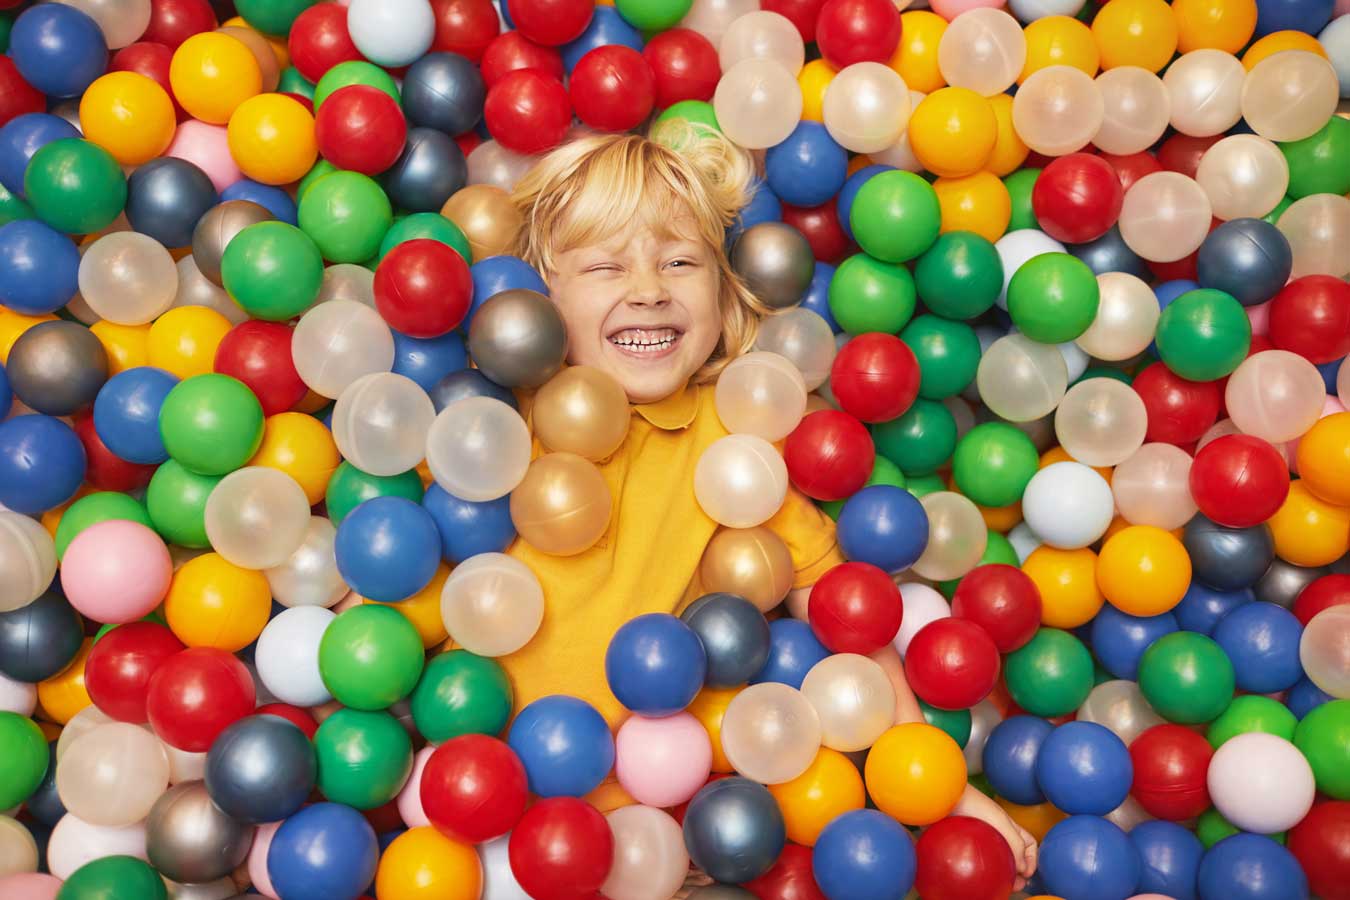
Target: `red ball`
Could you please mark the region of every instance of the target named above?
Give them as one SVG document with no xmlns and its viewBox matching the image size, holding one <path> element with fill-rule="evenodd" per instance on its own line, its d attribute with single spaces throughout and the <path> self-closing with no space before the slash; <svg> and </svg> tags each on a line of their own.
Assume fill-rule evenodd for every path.
<svg viewBox="0 0 1350 900">
<path fill-rule="evenodd" d="M 1011 895 L 1016 877 L 1016 863 L 1009 845 L 996 829 L 982 820 L 964 816 L 950 816 L 933 824 L 921 835 L 916 844 L 917 864 L 914 887 L 925 900 L 1005 900 Z"/>
<path fill-rule="evenodd" d="M 805 416 L 794 431 L 788 435 L 784 447 L 784 458 L 792 484 L 808 496 L 818 500 L 842 500 L 861 489 L 870 476 L 875 458 L 875 451 L 870 434 L 862 423 L 852 416 L 835 410 L 819 410 Z"/>
<path fill-rule="evenodd" d="M 473 285 L 468 265 L 456 250 L 438 240 L 414 239 L 397 245 L 387 253 L 376 269 L 373 288 L 376 308 L 387 324 L 396 331 L 414 338 L 434 338 L 448 333 L 462 322 L 470 307 Z"/>
<path fill-rule="evenodd" d="M 530 155 L 541 153 L 561 143 L 572 121 L 572 111 L 566 90 L 560 81 L 536 68 L 512 70 L 489 88 L 485 102 L 484 119 L 489 131 L 500 144 L 519 153 Z"/>
<path fill-rule="evenodd" d="M 1147 266 L 1157 280 L 1161 282 L 1179 280 L 1197 280 L 1198 250 L 1179 260 L 1168 262 L 1145 261 Z"/>
<path fill-rule="evenodd" d="M 899 43 L 902 29 L 899 9 L 891 0 L 827 0 L 820 9 L 816 23 L 815 38 L 822 55 L 834 68 L 840 69 L 858 62 L 869 61 L 885 64 L 892 58 Z"/>
<path fill-rule="evenodd" d="M 1121 184 L 1122 190 L 1127 191 L 1133 184 L 1146 175 L 1156 172 L 1163 171 L 1163 167 L 1154 155 L 1145 150 L 1136 153 L 1122 156 L 1107 154 L 1101 154 L 1100 158 L 1106 161 L 1114 170 Z"/>
<path fill-rule="evenodd" d="M 491 40 L 482 55 L 481 69 L 485 85 L 489 90 L 511 72 L 528 68 L 537 69 L 560 82 L 564 79 L 564 69 L 560 52 L 554 48 L 540 45 L 530 41 L 516 31 L 509 31 Z"/>
<path fill-rule="evenodd" d="M 1180 821 L 1200 815 L 1211 805 L 1207 785 L 1207 770 L 1214 750 L 1203 736 L 1181 725 L 1161 724 L 1145 730 L 1128 746 L 1134 770 L 1131 792 L 1140 805 L 1152 816 L 1171 821 Z"/>
<path fill-rule="evenodd" d="M 806 239 L 816 260 L 834 265 L 851 252 L 852 241 L 842 227 L 837 211 L 837 198 L 832 197 L 826 203 L 813 207 L 798 207 L 782 204 L 782 220 L 797 229 Z"/>
<path fill-rule="evenodd" d="M 256 700 L 254 685 L 248 670 L 241 661 L 228 652 L 210 647 L 195 647 L 181 651 L 162 662 L 150 677 L 147 702 L 148 720 L 157 736 L 172 747 L 189 752 L 205 752 L 224 729 L 234 722 L 253 713 Z"/>
<path fill-rule="evenodd" d="M 306 709 L 286 703 L 277 702 L 257 707 L 255 715 L 272 715 L 287 720 L 302 730 L 308 738 L 313 739 L 317 731 L 319 724 Z"/>
<path fill-rule="evenodd" d="M 707 38 L 692 29 L 676 27 L 657 34 L 645 45 L 642 54 L 653 74 L 656 106 L 664 108 L 684 100 L 711 101 L 720 76 L 720 65 L 718 51 Z"/>
<path fill-rule="evenodd" d="M 161 663 L 184 649 L 184 645 L 166 626 L 153 622 L 132 622 L 111 629 L 93 645 L 85 665 L 85 685 L 90 697 L 99 710 L 115 720 L 141 725 L 148 721 L 146 705 L 150 678 Z"/>
<path fill-rule="evenodd" d="M 95 429 L 91 411 L 73 416 L 73 429 L 83 445 L 86 456 L 85 480 L 94 488 L 105 491 L 128 492 L 137 490 L 149 484 L 158 466 L 132 463 L 117 456 L 105 445 Z"/>
<path fill-rule="evenodd" d="M 945 616 L 924 626 L 913 637 L 907 648 L 904 661 L 906 676 L 916 695 L 930 705 L 943 710 L 968 709 L 987 697 L 997 683 L 1000 670 L 999 649 L 990 635 L 979 625 L 968 619 Z"/>
<path fill-rule="evenodd" d="M 569 42 L 579 37 L 590 23 L 595 7 L 593 0 L 513 0 L 509 8 L 513 26 L 524 36 L 535 42 L 549 46 L 558 46 Z"/>
<path fill-rule="evenodd" d="M 292 65 L 310 82 L 316 82 L 330 69 L 339 63 L 365 59 L 351 38 L 347 28 L 347 8 L 338 2 L 323 2 L 305 9 L 294 21 L 288 36 L 288 49 Z"/>
<path fill-rule="evenodd" d="M 854 336 L 838 352 L 832 365 L 830 387 L 841 409 L 864 422 L 873 423 L 889 421 L 899 417 L 911 406 L 918 394 L 922 372 L 913 351 L 896 335 L 873 332 Z"/>
<path fill-rule="evenodd" d="M 307 394 L 307 387 L 299 376 L 292 358 L 292 330 L 287 324 L 250 320 L 233 327 L 218 345 L 213 367 L 215 372 L 231 376 L 244 383 L 257 397 L 267 417 L 291 409 Z"/>
<path fill-rule="evenodd" d="M 606 131 L 625 131 L 637 127 L 650 115 L 655 101 L 655 85 L 652 72 L 643 55 L 627 46 L 612 44 L 598 47 L 584 54 L 574 67 L 569 80 L 569 97 L 578 118 L 591 127 Z"/>
<path fill-rule="evenodd" d="M 1087 243 L 1104 235 L 1118 219 L 1122 208 L 1124 193 L 1120 178 L 1109 163 L 1097 156 L 1079 152 L 1054 159 L 1036 179 L 1032 193 L 1033 212 L 1042 231 L 1059 241 L 1067 243 Z"/>
<path fill-rule="evenodd" d="M 1201 157 L 1225 135 L 1221 134 L 1204 137 L 1197 137 L 1176 133 L 1169 138 L 1158 148 L 1157 159 L 1163 169 L 1181 173 L 1190 178 L 1195 177 Z"/>
<path fill-rule="evenodd" d="M 1307 585 L 1298 595 L 1293 604 L 1292 611 L 1304 627 L 1320 612 L 1330 607 L 1350 603 L 1350 575 L 1342 574 L 1329 574 L 1318 578 Z"/>
<path fill-rule="evenodd" d="M 524 814 L 528 797 L 527 774 L 518 757 L 504 741 L 486 735 L 468 734 L 451 739 L 437 748 L 426 762 L 420 785 L 420 798 L 427 817 L 437 829 L 451 839 L 465 843 L 476 844 L 496 838 L 510 831 Z"/>
<path fill-rule="evenodd" d="M 446 51 L 459 53 L 477 64 L 482 60 L 485 49 L 500 33 L 501 23 L 495 7 L 490 0 L 430 0 L 436 23 L 436 28 L 431 51 L 436 52 Z"/>
<path fill-rule="evenodd" d="M 775 12 L 785 17 L 797 28 L 804 42 L 809 43 L 816 40 L 816 29 L 821 9 L 826 0 L 761 0 L 760 8 L 766 11 Z"/>
<path fill-rule="evenodd" d="M 510 867 L 521 889 L 535 900 L 592 900 L 610 871 L 614 850 L 613 835 L 603 815 L 585 801 L 569 797 L 557 797 L 539 800 L 521 818 L 511 833 L 508 846 Z"/>
<path fill-rule="evenodd" d="M 1290 477 L 1285 457 L 1268 442 L 1250 435 L 1234 434 L 1216 438 L 1196 453 L 1189 475 L 1190 491 L 1201 513 L 1217 523 L 1232 528 L 1251 527 L 1269 519 L 1282 505 L 1289 491 Z"/>
<path fill-rule="evenodd" d="M 1000 653 L 1010 653 L 1027 643 L 1035 634 L 1041 624 L 1042 602 L 1038 589 L 1032 579 L 1017 567 L 1005 564 L 988 564 L 975 567 L 959 581 L 952 598 L 952 615 L 976 623 L 990 636 Z"/>
<path fill-rule="evenodd" d="M 847 562 L 835 566 L 823 575 L 810 590 L 808 605 L 808 620 L 818 639 L 833 653 L 870 654 L 889 644 L 900 630 L 903 613 L 903 605 L 899 589 L 885 571 L 871 564 L 859 562 Z"/>
<path fill-rule="evenodd" d="M 1308 879 L 1310 892 L 1322 900 L 1350 900 L 1350 801 L 1327 801 L 1314 805 L 1305 818 L 1288 832 L 1287 847 L 1298 861 Z"/>
<path fill-rule="evenodd" d="M 1171 371 L 1165 364 L 1158 362 L 1147 367 L 1136 376 L 1132 386 L 1143 402 L 1147 415 L 1146 440 L 1181 445 L 1197 441 L 1217 421 L 1223 402 L 1222 386 L 1218 381 L 1198 382 L 1185 379 Z"/>
<path fill-rule="evenodd" d="M 827 900 L 813 877 L 812 849 L 798 844 L 786 843 L 778 859 L 770 869 L 758 877 L 741 885 L 760 900 Z"/>
<path fill-rule="evenodd" d="M 1269 336 L 1276 347 L 1299 354 L 1315 364 L 1327 363 L 1350 354 L 1350 284 L 1340 279 L 1325 275 L 1310 275 L 1291 280 L 1275 296 L 1270 307 Z"/>
<path fill-rule="evenodd" d="M 404 148 L 407 130 L 406 122 L 398 102 L 380 89 L 364 85 L 350 85 L 334 92 L 323 101 L 317 112 L 315 122 L 315 136 L 320 154 L 338 168 L 373 176 L 385 171 L 397 161 Z"/>
<path fill-rule="evenodd" d="M 211 31 L 218 26 L 213 8 L 207 0 L 151 0 L 151 15 L 149 24 L 139 40 L 164 44 L 174 50 L 189 37 L 199 33 Z"/>
<path fill-rule="evenodd" d="M 46 99 L 44 95 L 25 80 L 10 57 L 0 53 L 0 127 L 17 116 L 29 113 L 42 112 L 46 110 Z"/>
<path fill-rule="evenodd" d="M 179 104 L 172 90 L 169 74 L 173 50 L 164 44 L 142 41 L 124 47 L 112 55 L 108 68 L 108 72 L 125 71 L 132 72 L 146 76 L 160 85 L 172 100 L 179 122 L 189 117 Z"/>
</svg>

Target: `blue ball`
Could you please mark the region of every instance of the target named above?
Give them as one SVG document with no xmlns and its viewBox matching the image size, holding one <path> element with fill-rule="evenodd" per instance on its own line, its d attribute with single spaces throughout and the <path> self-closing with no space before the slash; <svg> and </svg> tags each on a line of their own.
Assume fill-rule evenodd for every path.
<svg viewBox="0 0 1350 900">
<path fill-rule="evenodd" d="M 430 392 L 441 379 L 453 372 L 465 369 L 468 361 L 463 335 L 456 330 L 437 337 L 424 339 L 411 337 L 393 330 L 395 354 L 392 372 L 407 377 L 425 391 Z"/>
<path fill-rule="evenodd" d="M 1260 38 L 1277 31 L 1288 30 L 1303 32 L 1315 36 L 1328 24 L 1334 11 L 1334 0 L 1257 0 L 1258 17 L 1254 38 Z"/>
<path fill-rule="evenodd" d="M 285 820 L 275 833 L 267 855 L 267 873 L 278 894 L 290 900 L 354 900 L 362 894 L 374 878 L 378 863 L 379 849 L 375 832 L 363 816 L 353 808 L 335 803 L 323 802 L 306 807 Z"/>
<path fill-rule="evenodd" d="M 920 501 L 907 490 L 891 485 L 879 484 L 862 488 L 844 503 L 837 522 L 837 535 L 841 550 L 851 560 L 869 563 L 892 573 L 908 568 L 920 557 L 928 543 L 929 529 L 927 515 Z"/>
<path fill-rule="evenodd" d="M 0 128 L 0 184 L 11 193 L 19 197 L 24 197 L 24 176 L 29 162 L 38 149 L 55 140 L 65 138 L 80 138 L 80 132 L 64 118 L 47 113 L 27 113 L 14 118 Z"/>
<path fill-rule="evenodd" d="M 507 255 L 486 257 L 469 267 L 473 286 L 471 307 L 460 327 L 466 334 L 477 309 L 492 296 L 503 291 L 514 289 L 529 289 L 545 295 L 549 293 L 546 283 L 536 270 L 519 257 Z"/>
<path fill-rule="evenodd" d="M 13 398 L 13 394 L 6 371 L 2 363 L 0 365 L 0 420 L 7 416 L 12 405 Z"/>
<path fill-rule="evenodd" d="M 707 657 L 701 641 L 689 626 L 673 615 L 654 613 L 639 616 L 625 623 L 610 640 L 605 659 L 605 671 L 609 687 L 620 703 L 635 713 L 652 716 L 666 716 L 681 711 L 692 701 L 704 684 L 707 671 Z"/>
<path fill-rule="evenodd" d="M 1044 838 L 1039 857 L 1039 869 L 1047 891 L 1068 900 L 1125 900 L 1135 894 L 1142 877 L 1142 865 L 1139 852 L 1120 828 L 1106 819 L 1087 815 L 1074 815 L 1056 824 Z"/>
<path fill-rule="evenodd" d="M 509 495 L 491 501 L 473 502 L 456 497 L 434 483 L 427 488 L 422 501 L 423 508 L 430 514 L 440 538 L 441 555 L 449 563 L 458 564 L 480 553 L 504 551 L 517 536 L 510 512 Z"/>
<path fill-rule="evenodd" d="M 990 733 L 982 752 L 983 771 L 995 791 L 1008 800 L 1019 805 L 1034 805 L 1044 802 L 1045 797 L 1036 778 L 1036 762 L 1046 739 L 1056 728 L 1044 719 L 1027 715 L 1017 715 L 1004 720 L 994 727 Z"/>
<path fill-rule="evenodd" d="M 1197 280 L 1202 287 L 1217 289 L 1230 294 L 1244 306 L 1258 305 L 1272 299 L 1289 278 L 1293 264 L 1292 250 L 1288 241 L 1275 225 L 1257 218 L 1239 218 L 1225 222 L 1210 233 L 1199 247 L 1197 258 Z"/>
<path fill-rule="evenodd" d="M 909 832 L 894 819 L 876 810 L 861 809 L 847 812 L 834 819 L 821 832 L 812 852 L 812 871 L 819 888 L 829 900 L 903 900 L 913 884 L 917 866 L 916 853 Z"/>
<path fill-rule="evenodd" d="M 1223 617 L 1214 629 L 1212 636 L 1232 661 L 1237 688 L 1252 693 L 1273 693 L 1289 689 L 1304 675 L 1299 656 L 1299 646 L 1303 629 L 1298 619 L 1289 610 L 1272 603 L 1260 601 L 1239 606 Z"/>
<path fill-rule="evenodd" d="M 39 315 L 53 312 L 67 304 L 78 291 L 79 250 L 68 236 L 37 220 L 15 220 L 0 227 L 0 304 L 24 315 Z"/>
<path fill-rule="evenodd" d="M 1317 707 L 1334 699 L 1331 695 L 1323 691 L 1309 679 L 1304 676 L 1287 692 L 1284 703 L 1297 718 L 1301 719 Z"/>
<path fill-rule="evenodd" d="M 742 777 L 734 776 L 713 781 L 701 788 L 688 804 L 682 828 L 685 844 L 694 865 L 717 881 L 732 884 L 740 884 L 758 877 L 768 870 L 780 856 L 786 843 L 784 819 L 775 799 L 763 785 Z"/>
<path fill-rule="evenodd" d="M 768 184 L 756 178 L 750 187 L 750 200 L 741 210 L 736 222 L 728 229 L 727 240 L 730 245 L 741 233 L 757 224 L 769 221 L 782 221 L 782 208 L 781 203 Z"/>
<path fill-rule="evenodd" d="M 1181 629 L 1211 636 L 1219 622 L 1232 611 L 1255 600 L 1253 592 L 1249 587 L 1227 592 L 1214 589 L 1193 580 L 1180 602 L 1171 611 Z"/>
<path fill-rule="evenodd" d="M 1197 900 L 1197 880 L 1204 847 L 1194 833 L 1173 822 L 1155 820 L 1137 824 L 1129 834 L 1129 839 L 1138 852 L 1142 863 L 1142 875 L 1138 888 L 1139 893 L 1158 893 L 1177 900 Z"/>
<path fill-rule="evenodd" d="M 1119 679 L 1136 680 L 1139 661 L 1146 649 L 1158 638 L 1179 630 L 1177 619 L 1171 612 L 1149 617 L 1139 617 L 1126 614 L 1107 603 L 1093 619 L 1090 632 L 1090 645 L 1099 662 L 1111 674 Z"/>
<path fill-rule="evenodd" d="M 824 203 L 839 192 L 847 177 L 848 152 L 833 140 L 823 124 L 803 119 L 785 140 L 767 150 L 765 160 L 766 181 L 782 202 L 798 207 L 813 207 Z"/>
<path fill-rule="evenodd" d="M 1129 752 L 1123 741 L 1106 727 L 1092 722 L 1072 721 L 1058 727 L 1043 741 L 1035 766 L 1036 779 L 1047 800 L 1070 815 L 1106 815 L 1125 801 L 1132 783 L 1133 767 Z"/>
<path fill-rule="evenodd" d="M 1330 395 L 1335 396 L 1337 393 L 1337 380 L 1340 367 L 1346 358 L 1342 357 L 1316 366 L 1323 379 L 1326 391 Z"/>
<path fill-rule="evenodd" d="M 298 211 L 296 203 L 286 191 L 277 187 L 263 184 L 247 179 L 241 179 L 220 192 L 220 202 L 226 202 L 236 200 L 243 200 L 255 203 L 265 208 L 278 220 L 294 226 L 298 224 Z"/>
<path fill-rule="evenodd" d="M 1304 900 L 1309 896 L 1308 881 L 1297 860 L 1287 849 L 1268 837 L 1247 833 L 1237 833 L 1217 842 L 1205 853 L 1199 867 L 1198 882 L 1200 896 L 1206 900 Z"/>
<path fill-rule="evenodd" d="M 829 306 L 828 295 L 830 283 L 837 268 L 830 264 L 816 260 L 813 277 L 798 306 L 816 313 L 824 319 L 836 335 L 843 331 L 834 318 Z"/>
<path fill-rule="evenodd" d="M 775 620 L 769 624 L 770 641 L 768 658 L 764 665 L 749 681 L 753 684 L 773 682 L 786 684 L 799 690 L 806 675 L 813 666 L 831 654 L 818 639 L 808 623 L 794 618 L 785 618 Z"/>
<path fill-rule="evenodd" d="M 733 594 L 718 592 L 702 596 L 687 607 L 680 617 L 698 637 L 707 655 L 706 685 L 716 688 L 728 688 L 742 685 L 763 668 L 768 658 L 770 643 L 770 628 L 762 613 L 745 598 Z"/>
<path fill-rule="evenodd" d="M 610 6 L 597 6 L 588 25 L 579 37 L 559 48 L 564 68 L 570 74 L 580 59 L 589 51 L 605 45 L 623 45 L 641 53 L 644 47 L 641 34 L 621 17 L 615 8 Z"/>
<path fill-rule="evenodd" d="M 525 767 L 530 791 L 541 797 L 571 796 L 580 797 L 592 791 L 602 783 L 614 765 L 615 747 L 608 724 L 594 707 L 579 698 L 561 695 L 551 695 L 537 699 L 521 710 L 510 726 L 507 742 Z"/>
<path fill-rule="evenodd" d="M 338 569 L 345 583 L 361 596 L 380 602 L 393 602 L 405 600 L 424 588 L 435 575 L 441 559 L 440 537 L 432 516 L 418 504 L 403 497 L 383 496 L 364 501 L 345 516 L 337 529 L 334 550 Z"/>
<path fill-rule="evenodd" d="M 82 94 L 89 85 L 107 70 L 108 48 L 103 33 L 94 19 L 80 10 L 61 4 L 44 4 L 28 8 L 15 20 L 11 31 L 9 53 L 20 73 L 33 87 L 52 98 L 74 97 Z"/>
<path fill-rule="evenodd" d="M 1165 310 L 1176 298 L 1189 291 L 1200 288 L 1198 282 L 1187 279 L 1178 279 L 1161 283 L 1153 288 L 1160 310 Z M 1159 355 L 1155 341 L 1151 341 L 1148 350 L 1156 359 Z"/>
<path fill-rule="evenodd" d="M 511 390 L 493 382 L 476 369 L 464 368 L 450 373 L 442 377 L 428 392 L 437 414 L 455 401 L 471 397 L 484 396 L 498 400 L 517 410 L 519 405 Z"/>
<path fill-rule="evenodd" d="M 865 182 L 873 176 L 882 172 L 894 170 L 893 166 L 878 164 L 872 164 L 859 169 L 847 178 L 839 193 L 837 201 L 837 214 L 842 228 L 849 238 L 853 238 L 853 234 L 850 219 L 852 207 L 857 194 Z"/>
<path fill-rule="evenodd" d="M 82 443 L 71 427 L 51 416 L 33 414 L 18 416 L 0 423 L 0 504 L 15 512 L 34 516 L 60 505 L 73 497 L 83 481 L 86 468 L 86 455 Z"/>
<path fill-rule="evenodd" d="M 167 395 L 180 382 L 175 376 L 159 368 L 140 366 L 124 370 L 110 378 L 99 391 L 94 404 L 93 420 L 96 433 L 110 451 L 119 457 L 135 464 L 160 464 L 169 458 L 159 428 L 159 414 Z"/>
</svg>

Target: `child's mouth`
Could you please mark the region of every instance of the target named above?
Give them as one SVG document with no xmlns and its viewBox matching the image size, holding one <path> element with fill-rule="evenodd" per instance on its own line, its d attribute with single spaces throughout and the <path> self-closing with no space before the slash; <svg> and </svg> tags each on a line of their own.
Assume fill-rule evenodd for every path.
<svg viewBox="0 0 1350 900">
<path fill-rule="evenodd" d="M 618 331 L 608 336 L 608 341 L 625 354 L 646 359 L 658 358 L 673 352 L 684 332 L 670 327 L 648 329 L 642 328 L 629 328 Z"/>
</svg>

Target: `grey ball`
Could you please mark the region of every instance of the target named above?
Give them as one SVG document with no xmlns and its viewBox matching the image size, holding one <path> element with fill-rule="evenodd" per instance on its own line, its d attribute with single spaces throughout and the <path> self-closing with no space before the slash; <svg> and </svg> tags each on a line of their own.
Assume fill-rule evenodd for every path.
<svg viewBox="0 0 1350 900">
<path fill-rule="evenodd" d="M 457 143 L 445 133 L 431 128 L 419 127 L 409 131 L 403 152 L 395 163 L 382 177 L 384 188 L 395 207 L 412 212 L 438 212 L 451 195 L 463 188 L 467 182 L 467 162 Z"/>
<path fill-rule="evenodd" d="M 734 776 L 710 783 L 701 789 L 689 803 L 683 825 L 684 838 L 691 859 L 697 867 L 718 881 L 739 884 L 754 879 L 769 869 L 781 853 L 786 841 L 784 820 L 775 800 L 764 786 L 743 777 Z"/>
<path fill-rule="evenodd" d="M 1125 243 L 1118 227 L 1113 225 L 1103 236 L 1091 242 L 1069 246 L 1068 252 L 1086 264 L 1096 276 L 1109 272 L 1121 272 L 1133 275 L 1147 282 L 1152 280 L 1153 276 L 1145 261 L 1131 250 Z"/>
<path fill-rule="evenodd" d="M 402 84 L 401 97 L 405 114 L 412 125 L 432 128 L 451 136 L 462 134 L 474 128 L 482 117 L 486 95 L 486 86 L 479 67 L 462 55 L 451 52 L 435 52 L 423 56 L 408 68 Z"/>
<path fill-rule="evenodd" d="M 53 416 L 68 416 L 91 406 L 109 376 L 109 365 L 106 351 L 96 336 L 85 326 L 76 322 L 60 320 L 39 323 L 23 333 L 13 345 L 5 367 L 14 394 L 23 402 L 37 412 Z"/>
<path fill-rule="evenodd" d="M 198 166 L 186 160 L 172 157 L 161 157 L 139 166 L 128 178 L 125 210 L 128 221 L 134 230 L 148 235 L 170 249 L 191 245 L 196 224 L 218 202 L 218 195 L 212 181 Z"/>
<path fill-rule="evenodd" d="M 232 200 L 214 206 L 200 218 L 193 232 L 191 243 L 193 258 L 200 272 L 211 281 L 222 287 L 221 260 L 230 241 L 247 226 L 275 219 L 271 212 L 259 204 L 244 200 Z"/>
<path fill-rule="evenodd" d="M 1266 573 L 1275 557 L 1273 539 L 1269 527 L 1264 523 L 1248 528 L 1231 528 L 1220 525 L 1202 515 L 1197 515 L 1184 527 L 1183 543 L 1192 563 L 1193 578 L 1208 586 L 1224 592 L 1251 587 Z"/>
<path fill-rule="evenodd" d="M 300 809 L 314 787 L 317 775 L 317 762 L 312 743 L 296 725 L 277 716 L 253 715 L 233 723 L 218 736 L 207 753 L 204 776 L 206 788 L 214 802 L 228 815 L 241 821 L 257 824 L 285 819 Z"/>
<path fill-rule="evenodd" d="M 815 260 L 810 246 L 803 235 L 793 227 L 781 222 L 772 221 L 756 224 L 742 233 L 733 246 L 731 256 L 731 267 L 746 283 L 751 292 L 770 308 L 779 309 L 790 307 L 800 302 L 811 282 L 815 271 Z"/>
<path fill-rule="evenodd" d="M 1254 585 L 1255 600 L 1273 603 L 1289 609 L 1303 589 L 1314 580 L 1330 573 L 1327 567 L 1299 567 L 1276 557 L 1265 574 Z"/>
<path fill-rule="evenodd" d="M 476 369 L 466 368 L 449 373 L 440 379 L 429 392 L 434 408 L 437 413 L 458 400 L 485 395 L 499 400 L 518 410 L 517 400 L 511 391 L 493 382 Z"/>
<path fill-rule="evenodd" d="M 214 881 L 228 875 L 244 861 L 251 845 L 254 827 L 227 815 L 215 805 L 202 781 L 189 781 L 175 785 L 155 802 L 146 821 L 146 845 L 149 862 L 168 879 L 185 884 L 197 884 Z"/>
<path fill-rule="evenodd" d="M 80 616 L 60 593 L 48 590 L 30 604 L 0 614 L 0 674 L 18 682 L 37 683 L 56 675 L 69 665 L 81 648 L 84 635 Z"/>
<path fill-rule="evenodd" d="M 561 369 L 567 355 L 567 335 L 564 322 L 551 300 L 538 292 L 526 289 L 511 289 L 494 294 L 474 313 L 469 330 L 468 352 L 481 372 L 495 383 L 508 388 L 538 388 Z"/>
<path fill-rule="evenodd" d="M 694 889 L 688 896 L 688 900 L 755 900 L 755 895 L 741 887 L 723 884 L 713 884 Z"/>
<path fill-rule="evenodd" d="M 718 592 L 701 596 L 679 616 L 697 635 L 705 649 L 707 657 L 706 685 L 716 688 L 727 688 L 745 684 L 763 668 L 770 653 L 770 631 L 768 623 L 759 609 L 743 597 L 731 593 Z"/>
</svg>

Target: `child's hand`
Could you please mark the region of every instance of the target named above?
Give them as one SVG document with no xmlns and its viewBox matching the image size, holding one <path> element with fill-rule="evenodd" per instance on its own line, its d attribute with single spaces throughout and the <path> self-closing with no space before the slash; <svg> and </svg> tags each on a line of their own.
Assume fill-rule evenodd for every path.
<svg viewBox="0 0 1350 900">
<path fill-rule="evenodd" d="M 991 799 L 972 786 L 968 786 L 952 814 L 968 816 L 982 820 L 996 829 L 1008 844 L 1013 854 L 1017 875 L 1013 890 L 1021 890 L 1036 869 L 1038 857 L 1038 846 L 1031 834 L 1015 823 L 1003 809 Z"/>
</svg>

